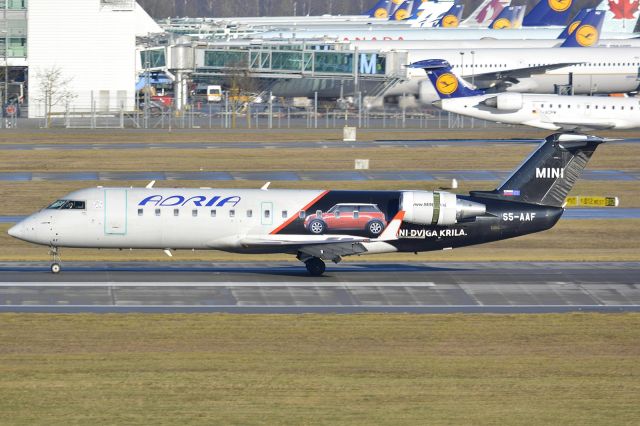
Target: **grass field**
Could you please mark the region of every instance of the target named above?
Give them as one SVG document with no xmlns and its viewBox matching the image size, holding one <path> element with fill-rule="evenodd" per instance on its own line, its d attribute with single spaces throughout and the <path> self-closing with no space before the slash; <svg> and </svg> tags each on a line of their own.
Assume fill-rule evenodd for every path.
<svg viewBox="0 0 640 426">
<path fill-rule="evenodd" d="M 480 315 L 42 315 L 1 314 L 0 319 L 0 411 L 3 424 L 23 425 L 116 424 L 301 424 L 542 425 L 636 425 L 640 414 L 637 396 L 640 391 L 640 314 Z"/>
</svg>

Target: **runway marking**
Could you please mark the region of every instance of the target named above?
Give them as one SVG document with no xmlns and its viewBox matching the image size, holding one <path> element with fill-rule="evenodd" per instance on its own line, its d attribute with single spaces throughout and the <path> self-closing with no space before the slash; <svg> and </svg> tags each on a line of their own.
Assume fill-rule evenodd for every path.
<svg viewBox="0 0 640 426">
<path fill-rule="evenodd" d="M 235 304 L 215 305 L 202 304 L 198 305 L 167 304 L 163 305 L 149 304 L 115 304 L 111 305 L 91 304 L 68 305 L 50 304 L 43 305 L 39 304 L 26 304 L 0 305 L 0 309 L 11 307 L 29 307 L 52 308 L 56 307 L 65 308 L 238 308 L 242 309 L 247 308 L 265 308 L 272 309 L 276 308 L 280 309 L 285 308 L 295 309 L 302 308 L 365 308 L 369 309 L 374 308 L 416 308 L 449 309 L 474 308 L 488 309 L 495 308 L 504 309 L 508 308 L 527 309 L 533 309 L 548 308 L 553 309 L 562 308 L 581 309 L 579 308 L 590 309 L 597 308 L 620 309 L 640 308 L 639 304 L 621 305 L 602 305 L 598 304 L 588 305 L 583 304 L 579 305 L 573 305 L 569 304 L 561 305 L 486 305 L 425 305 L 419 304 L 411 305 L 401 304 L 403 305 L 386 304 L 388 305 L 337 304 L 329 305 L 325 304 L 311 305 L 307 304 L 303 305 L 279 304 L 245 304 L 239 305 Z"/>
<path fill-rule="evenodd" d="M 324 287 L 356 288 L 359 287 L 434 287 L 437 285 L 432 282 L 352 282 L 348 283 L 334 282 L 318 282 L 314 281 L 304 282 L 85 282 L 0 282 L 0 288 L 7 287 L 301 287 L 305 288 Z"/>
</svg>

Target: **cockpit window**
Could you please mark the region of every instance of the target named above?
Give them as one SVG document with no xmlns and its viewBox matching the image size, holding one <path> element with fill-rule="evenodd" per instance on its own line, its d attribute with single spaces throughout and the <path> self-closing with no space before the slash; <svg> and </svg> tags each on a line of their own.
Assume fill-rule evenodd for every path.
<svg viewBox="0 0 640 426">
<path fill-rule="evenodd" d="M 48 205 L 47 209 L 64 209 L 79 210 L 83 210 L 87 207 L 85 201 L 65 200 L 57 200 L 49 206 Z"/>
</svg>

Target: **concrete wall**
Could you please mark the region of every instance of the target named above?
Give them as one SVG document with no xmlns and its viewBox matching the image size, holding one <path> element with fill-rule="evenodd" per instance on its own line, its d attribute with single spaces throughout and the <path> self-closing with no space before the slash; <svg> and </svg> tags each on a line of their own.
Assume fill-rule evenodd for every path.
<svg viewBox="0 0 640 426">
<path fill-rule="evenodd" d="M 141 18 L 146 16 L 134 7 L 129 10 L 115 10 L 102 4 L 100 0 L 30 0 L 28 8 L 29 117 L 34 118 L 43 117 L 45 113 L 44 94 L 41 86 L 43 74 L 55 67 L 60 69 L 63 79 L 69 80 L 68 89 L 77 96 L 70 104 L 71 109 L 89 111 L 94 106 L 98 111 L 126 109 L 131 110 L 135 107 L 136 58 L 135 34 L 140 32 Z M 63 112 L 66 106 L 60 103 L 52 108 L 52 112 Z M 148 21 L 144 20 L 144 31 L 148 31 Z"/>
</svg>

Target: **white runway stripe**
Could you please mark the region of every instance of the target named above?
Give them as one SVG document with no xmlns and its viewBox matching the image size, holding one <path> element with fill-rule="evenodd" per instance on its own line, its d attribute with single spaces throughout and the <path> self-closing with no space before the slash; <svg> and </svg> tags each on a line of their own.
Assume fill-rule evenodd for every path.
<svg viewBox="0 0 640 426">
<path fill-rule="evenodd" d="M 308 282 L 0 282 L 0 288 L 5 287 L 291 287 L 302 288 L 325 287 L 356 288 L 359 287 L 435 287 L 435 283 L 431 282 L 351 282 L 347 283 L 310 281 Z"/>
</svg>

